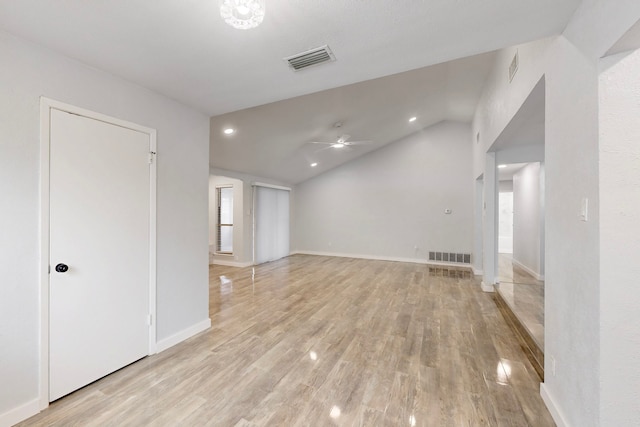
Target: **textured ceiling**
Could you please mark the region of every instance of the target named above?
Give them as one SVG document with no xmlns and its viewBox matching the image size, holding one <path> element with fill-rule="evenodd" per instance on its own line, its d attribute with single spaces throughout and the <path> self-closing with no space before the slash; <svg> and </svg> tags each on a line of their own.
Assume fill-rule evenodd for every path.
<svg viewBox="0 0 640 427">
<path fill-rule="evenodd" d="M 302 169 L 311 154 L 299 145 L 311 138 L 331 138 L 330 125 L 336 120 L 345 120 L 345 132 L 358 139 L 371 139 L 381 146 L 407 134 L 399 125 L 412 110 L 422 115 L 421 125 L 426 126 L 440 119 L 469 120 L 487 63 L 481 59 L 469 59 L 477 67 L 447 66 L 452 76 L 443 76 L 441 67 L 421 73 L 397 81 L 404 98 L 383 87 L 361 90 L 359 85 L 307 98 L 302 96 L 487 52 L 562 32 L 580 0 L 419 0 L 402 2 L 391 0 L 267 0 L 266 18 L 259 28 L 244 31 L 231 28 L 220 19 L 217 0 L 0 0 L 0 29 L 26 39 L 160 93 L 213 116 L 268 104 L 236 115 L 239 131 L 232 147 L 212 132 L 212 165 L 296 183 L 367 151 L 361 148 L 331 160 L 329 149 L 317 170 Z M 290 70 L 282 58 L 328 43 L 338 60 L 296 73 Z M 280 107 L 276 101 L 299 97 Z M 422 91 L 422 99 L 412 96 L 414 91 Z M 370 98 L 367 92 L 378 93 L 378 98 Z"/>
<path fill-rule="evenodd" d="M 240 171 L 289 183 L 297 183 L 443 120 L 470 121 L 492 62 L 493 54 L 489 53 L 332 89 L 213 117 L 211 121 L 211 164 L 215 167 Z M 371 140 L 371 144 L 336 149 L 325 145 L 312 144 L 311 141 L 335 141 L 340 135 L 345 133 L 351 136 L 351 140 Z M 238 130 L 235 134 L 228 136 L 222 132 L 227 126 Z M 416 116 L 417 120 L 409 124 L 408 118 Z M 334 124 L 341 121 L 343 126 L 335 129 Z M 310 168 L 311 162 L 318 162 L 318 167 Z"/>
<path fill-rule="evenodd" d="M 212 115 L 233 111 L 489 51 L 561 32 L 580 0 L 417 0 L 413 1 L 381 0 L 267 0 L 266 18 L 260 27 L 250 30 L 236 30 L 225 24 L 219 16 L 217 0 L 0 0 L 0 28 L 50 48 L 87 64 L 126 78 Z M 334 63 L 296 73 L 289 69 L 281 58 L 328 43 L 338 59 Z"/>
</svg>

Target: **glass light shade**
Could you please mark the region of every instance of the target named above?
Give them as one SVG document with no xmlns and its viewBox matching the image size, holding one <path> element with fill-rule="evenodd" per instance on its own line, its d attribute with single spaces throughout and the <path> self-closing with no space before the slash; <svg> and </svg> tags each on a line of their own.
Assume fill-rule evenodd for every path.
<svg viewBox="0 0 640 427">
<path fill-rule="evenodd" d="M 257 27 L 263 21 L 265 13 L 265 0 L 220 0 L 220 13 L 225 22 L 235 28 L 240 29 L 249 29 Z"/>
</svg>

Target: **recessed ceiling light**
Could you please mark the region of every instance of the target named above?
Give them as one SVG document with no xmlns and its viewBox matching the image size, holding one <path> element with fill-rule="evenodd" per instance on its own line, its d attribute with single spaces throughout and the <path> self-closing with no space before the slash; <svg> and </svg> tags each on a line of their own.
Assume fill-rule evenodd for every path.
<svg viewBox="0 0 640 427">
<path fill-rule="evenodd" d="M 330 415 L 330 417 L 335 419 L 341 416 L 341 411 L 339 407 L 335 405 L 331 408 Z"/>
<path fill-rule="evenodd" d="M 415 117 L 411 117 L 409 120 L 409 122 L 413 122 L 417 120 L 417 117 L 413 116 Z"/>
<path fill-rule="evenodd" d="M 310 165 L 311 167 L 315 167 L 319 164 L 316 162 L 312 163 Z"/>
<path fill-rule="evenodd" d="M 505 168 L 508 166 L 505 164 L 500 164 L 502 165 L 498 165 L 498 168 L 503 169 L 501 168 Z"/>
<path fill-rule="evenodd" d="M 235 129 L 231 128 L 227 128 L 223 130 L 224 134 L 229 135 L 233 134 L 235 131 Z"/>
<path fill-rule="evenodd" d="M 345 147 L 345 144 L 343 143 L 336 143 L 331 146 L 334 148 L 341 148 Z"/>
</svg>

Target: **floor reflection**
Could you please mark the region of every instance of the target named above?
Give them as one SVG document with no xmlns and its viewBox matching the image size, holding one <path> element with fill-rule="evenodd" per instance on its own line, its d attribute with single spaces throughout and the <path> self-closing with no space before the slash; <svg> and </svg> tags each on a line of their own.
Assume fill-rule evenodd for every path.
<svg viewBox="0 0 640 427">
<path fill-rule="evenodd" d="M 224 275 L 219 277 L 220 279 L 220 294 L 223 295 L 227 295 L 232 293 L 233 291 L 233 281 Z"/>
<path fill-rule="evenodd" d="M 499 254 L 499 277 L 500 283 L 496 286 L 497 290 L 516 316 L 527 330 L 541 350 L 544 350 L 544 282 L 537 280 L 531 275 L 522 269 L 512 263 L 512 258 L 511 254 Z"/>
<path fill-rule="evenodd" d="M 429 267 L 429 276 L 436 277 L 448 277 L 465 279 L 469 279 L 472 277 L 471 272 L 467 269 L 464 270 L 460 269 L 441 267 Z"/>
</svg>

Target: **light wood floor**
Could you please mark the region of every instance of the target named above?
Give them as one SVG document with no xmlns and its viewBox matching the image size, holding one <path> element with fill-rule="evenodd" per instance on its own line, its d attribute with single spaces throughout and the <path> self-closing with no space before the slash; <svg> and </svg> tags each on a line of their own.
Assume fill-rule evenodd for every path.
<svg viewBox="0 0 640 427">
<path fill-rule="evenodd" d="M 298 255 L 254 268 L 210 267 L 210 310 L 213 328 L 156 356 L 148 357 L 58 401 L 21 425 L 90 426 L 259 426 L 263 425 L 286 426 L 362 425 L 373 426 L 554 426 L 540 397 L 537 377 L 492 299 L 467 272 L 433 268 L 415 264 Z"/>
</svg>

